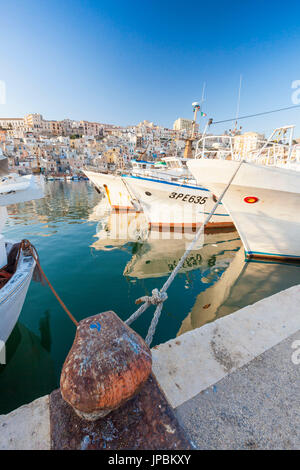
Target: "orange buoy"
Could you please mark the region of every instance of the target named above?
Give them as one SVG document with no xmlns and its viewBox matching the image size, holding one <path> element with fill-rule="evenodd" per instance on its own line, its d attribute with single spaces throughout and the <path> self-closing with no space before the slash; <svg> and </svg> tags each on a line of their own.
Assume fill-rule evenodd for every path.
<svg viewBox="0 0 300 470">
<path fill-rule="evenodd" d="M 62 368 L 60 383 L 62 396 L 65 401 L 70 404 L 78 415 L 84 419 L 91 421 L 101 418 L 120 406 L 136 394 L 149 377 L 152 366 L 151 351 L 142 338 L 129 327 L 111 310 L 97 315 L 89 317 L 79 322 L 74 342 Z"/>
</svg>

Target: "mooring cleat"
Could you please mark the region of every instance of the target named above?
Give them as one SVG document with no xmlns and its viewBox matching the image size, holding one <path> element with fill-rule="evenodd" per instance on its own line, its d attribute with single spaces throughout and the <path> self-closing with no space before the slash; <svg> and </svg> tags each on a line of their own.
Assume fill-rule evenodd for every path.
<svg viewBox="0 0 300 470">
<path fill-rule="evenodd" d="M 140 389 L 149 377 L 152 366 L 151 351 L 142 338 L 129 327 L 111 310 L 97 315 L 89 317 L 79 322 L 73 345 L 63 365 L 60 382 L 61 392 L 63 399 L 72 406 L 76 413 L 85 420 L 93 421 L 103 417 L 133 397 Z"/>
</svg>

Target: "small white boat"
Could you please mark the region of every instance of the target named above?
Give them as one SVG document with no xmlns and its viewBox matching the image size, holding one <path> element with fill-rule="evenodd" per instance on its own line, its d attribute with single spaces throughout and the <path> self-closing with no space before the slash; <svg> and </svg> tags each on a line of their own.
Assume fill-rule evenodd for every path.
<svg viewBox="0 0 300 470">
<path fill-rule="evenodd" d="M 223 199 L 223 203 L 234 223 L 244 244 L 245 253 L 248 258 L 268 258 L 284 261 L 300 261 L 300 172 L 295 170 L 287 169 L 294 160 L 292 149 L 273 142 L 269 139 L 268 143 L 248 161 L 243 163 Z M 193 175 L 215 194 L 219 197 L 226 186 L 238 165 L 238 161 L 202 158 L 189 161 L 188 166 Z M 273 131 L 277 132 L 281 129 L 288 129 L 292 126 L 286 126 Z"/>
<path fill-rule="evenodd" d="M 5 342 L 8 338 L 14 327 L 20 314 L 31 280 L 36 263 L 31 254 L 20 249 L 20 243 L 5 239 L 1 233 L 0 238 L 0 340 Z M 32 175 L 20 176 L 16 174 L 8 174 L 7 158 L 0 158 L 0 230 L 2 231 L 7 218 L 7 210 L 5 206 L 44 197 L 44 178 L 40 175 Z"/>
<path fill-rule="evenodd" d="M 31 255 L 25 256 L 22 251 L 14 273 L 8 282 L 4 286 L 0 288 L 0 340 L 6 342 L 14 327 L 18 319 L 24 303 L 25 299 L 32 277 L 35 266 L 35 261 Z M 4 249 L 7 257 L 8 257 L 15 243 L 5 240 L 1 234 L 0 243 L 0 248 L 3 255 Z"/>
</svg>

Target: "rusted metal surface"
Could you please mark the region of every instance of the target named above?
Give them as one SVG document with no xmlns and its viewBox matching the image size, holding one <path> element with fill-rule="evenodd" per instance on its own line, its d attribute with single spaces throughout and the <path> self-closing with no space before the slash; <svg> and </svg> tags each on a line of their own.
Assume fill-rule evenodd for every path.
<svg viewBox="0 0 300 470">
<path fill-rule="evenodd" d="M 191 450 L 192 446 L 185 436 L 173 412 L 160 388 L 153 374 L 151 374 L 139 393 L 133 398 L 122 406 L 105 417 L 96 421 L 90 422 L 85 421 L 78 417 L 72 408 L 62 399 L 60 390 L 53 391 L 50 397 L 50 414 L 51 448 L 55 450 L 73 449 L 78 450 L 105 450 L 117 450 L 126 449 L 143 450 L 147 449 L 154 450 L 164 450 L 168 449 Z"/>
<path fill-rule="evenodd" d="M 122 321 L 114 312 L 108 311 L 85 319 L 80 322 L 77 329 L 75 340 L 63 366 L 60 383 L 62 396 L 75 410 L 81 416 L 88 420 L 92 420 L 104 415 L 117 408 L 135 395 L 148 378 L 151 371 L 152 363 L 151 351 L 142 338 Z"/>
</svg>

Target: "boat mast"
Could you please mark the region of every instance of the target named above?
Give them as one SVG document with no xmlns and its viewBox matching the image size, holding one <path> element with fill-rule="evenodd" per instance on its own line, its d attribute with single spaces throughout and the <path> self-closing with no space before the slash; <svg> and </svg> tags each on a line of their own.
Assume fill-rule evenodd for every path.
<svg viewBox="0 0 300 470">
<path fill-rule="evenodd" d="M 231 133 L 232 133 L 233 136 L 237 134 L 238 116 L 239 116 L 240 106 L 241 91 L 242 83 L 242 75 L 240 75 L 240 79 L 238 95 L 237 105 L 235 121 L 235 125 L 234 128 Z"/>
<path fill-rule="evenodd" d="M 200 104 L 198 102 L 194 102 L 192 103 L 194 114 L 194 116 L 192 130 L 192 138 L 194 141 L 195 131 L 196 124 L 197 118 L 197 114 L 200 109 Z"/>
<path fill-rule="evenodd" d="M 192 132 L 191 137 L 186 139 L 186 143 L 184 153 L 184 158 L 191 158 L 193 157 L 192 152 L 192 144 L 195 139 L 195 130 L 197 118 L 197 114 L 200 109 L 200 105 L 198 102 L 194 102 L 192 103 L 194 114 L 194 118 L 192 122 Z"/>
</svg>

